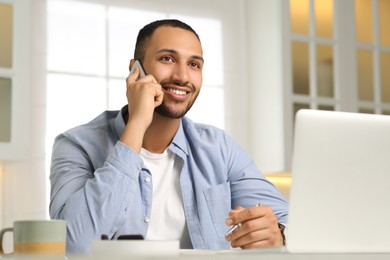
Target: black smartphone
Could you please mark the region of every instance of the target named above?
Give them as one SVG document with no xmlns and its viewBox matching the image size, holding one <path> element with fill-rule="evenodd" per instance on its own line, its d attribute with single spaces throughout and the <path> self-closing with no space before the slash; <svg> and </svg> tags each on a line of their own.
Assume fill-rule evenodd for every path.
<svg viewBox="0 0 390 260">
<path fill-rule="evenodd" d="M 144 240 L 144 237 L 142 235 L 138 234 L 133 234 L 135 235 L 122 235 L 117 238 L 117 240 Z"/>
<path fill-rule="evenodd" d="M 144 240 L 144 237 L 140 234 L 134 234 L 132 235 L 122 235 L 118 236 L 117 240 Z M 101 240 L 109 240 L 109 239 L 108 235 L 103 234 L 102 236 L 101 234 Z"/>
</svg>

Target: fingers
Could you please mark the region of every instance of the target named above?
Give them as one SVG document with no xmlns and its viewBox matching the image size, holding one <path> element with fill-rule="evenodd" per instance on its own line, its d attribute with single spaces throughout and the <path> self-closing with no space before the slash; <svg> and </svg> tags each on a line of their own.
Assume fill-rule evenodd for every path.
<svg viewBox="0 0 390 260">
<path fill-rule="evenodd" d="M 128 100 L 131 99 L 131 96 L 140 98 L 139 97 L 143 95 L 142 93 L 149 93 L 148 95 L 152 96 L 154 101 L 155 107 L 159 106 L 162 102 L 163 98 L 163 92 L 161 86 L 152 75 L 146 75 L 145 77 L 138 79 L 138 76 L 140 72 L 138 67 L 136 67 L 133 74 L 130 73 L 126 80 L 127 86 L 127 94 Z"/>
<path fill-rule="evenodd" d="M 148 82 L 157 83 L 156 79 L 151 75 L 147 75 L 144 77 L 138 79 L 139 75 L 140 75 L 140 71 L 138 67 L 136 67 L 133 73 L 129 73 L 128 77 L 126 78 L 127 86 L 128 86 L 133 83 L 137 81 L 144 82 Z"/>
<path fill-rule="evenodd" d="M 157 107 L 162 104 L 163 99 L 164 95 L 163 91 L 162 90 L 161 85 L 159 85 L 159 86 L 156 90 L 154 105 L 155 103 L 155 107 Z"/>
<path fill-rule="evenodd" d="M 240 227 L 232 232 L 230 235 L 226 236 L 226 240 L 231 242 L 232 247 L 250 248 L 261 247 L 270 247 L 283 245 L 283 239 L 281 236 L 278 226 L 278 222 L 271 208 L 263 205 L 263 206 L 248 208 L 236 208 L 229 212 L 229 217 L 226 221 L 227 225 L 232 224 L 241 223 Z"/>
<path fill-rule="evenodd" d="M 274 247 L 283 245 L 283 241 L 279 238 L 281 234 L 275 233 L 274 235 L 270 235 L 268 230 L 264 229 L 265 230 L 260 230 L 252 232 L 235 240 L 231 241 L 231 245 L 234 249 L 239 247 L 243 249 L 261 248 Z"/>
<path fill-rule="evenodd" d="M 128 104 L 132 109 L 139 110 L 135 108 L 140 108 L 139 112 L 145 112 L 149 111 L 151 113 L 153 112 L 155 107 L 159 106 L 162 103 L 164 95 L 161 85 L 155 82 L 143 78 L 135 82 L 129 84 L 127 88 L 127 94 Z"/>
<path fill-rule="evenodd" d="M 271 208 L 267 206 L 263 205 L 261 206 L 256 206 L 249 208 L 237 207 L 229 212 L 229 218 L 226 220 L 227 224 L 232 222 L 233 224 L 237 223 L 241 223 L 249 220 L 262 217 L 268 214 L 273 214 L 273 212 Z"/>
<path fill-rule="evenodd" d="M 245 236 L 250 235 L 250 236 L 254 234 L 254 232 L 260 231 L 266 229 L 273 224 L 269 220 L 263 216 L 263 217 L 254 218 L 252 219 L 248 219 L 244 221 L 238 222 L 239 224 L 240 222 L 239 228 L 237 229 L 233 232 L 231 234 L 227 239 L 229 241 L 237 240 L 238 239 Z"/>
<path fill-rule="evenodd" d="M 154 109 L 162 103 L 164 94 L 162 87 L 156 80 L 153 75 L 147 75 L 139 79 L 137 79 L 139 73 L 139 69 L 137 67 L 134 72 L 127 77 L 126 82 L 126 94 L 128 102 L 128 110 L 129 114 L 127 123 L 132 123 L 145 131 L 152 121 L 153 117 Z"/>
<path fill-rule="evenodd" d="M 231 242 L 231 246 L 234 248 L 250 249 L 255 248 L 263 248 L 276 247 L 283 246 L 283 240 L 280 236 L 280 234 L 276 234 L 272 236 L 271 236 L 266 232 L 265 231 L 261 233 L 260 231 L 250 235 L 242 237 Z"/>
<path fill-rule="evenodd" d="M 129 74 L 126 80 L 128 86 L 131 83 L 135 82 L 137 79 L 140 73 L 138 66 L 137 69 L 136 67 L 133 73 L 129 73 Z"/>
</svg>

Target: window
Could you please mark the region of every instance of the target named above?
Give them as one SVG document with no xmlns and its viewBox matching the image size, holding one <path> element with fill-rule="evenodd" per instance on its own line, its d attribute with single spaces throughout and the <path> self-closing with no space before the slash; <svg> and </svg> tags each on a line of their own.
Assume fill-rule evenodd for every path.
<svg viewBox="0 0 390 260">
<path fill-rule="evenodd" d="M 285 48 L 290 58 L 286 62 L 290 64 L 291 72 L 287 72 L 292 78 L 287 80 L 286 97 L 285 103 L 287 107 L 285 116 L 286 156 L 287 160 L 291 159 L 293 122 L 296 111 L 302 108 L 382 114 L 390 114 L 390 61 L 390 1 L 386 0 L 365 0 L 345 1 L 323 0 L 289 0 L 289 21 L 286 25 L 289 32 L 287 37 L 289 40 Z M 290 164 L 288 160 L 286 164 L 288 169 Z"/>
<path fill-rule="evenodd" d="M 358 111 L 364 113 L 390 114 L 390 75 L 388 72 L 390 68 L 390 32 L 389 28 L 390 22 L 390 1 L 386 0 L 355 0 L 356 43 L 356 57 L 358 97 Z"/>
<path fill-rule="evenodd" d="M 0 15 L 1 19 L 0 28 L 0 93 L 0 143 L 9 143 L 11 140 L 11 110 L 12 106 L 11 102 L 12 98 L 12 93 L 13 55 L 13 8 L 12 4 L 4 3 L 0 2 Z"/>
<path fill-rule="evenodd" d="M 337 96 L 337 91 L 335 91 L 334 77 L 333 73 L 334 69 L 334 54 L 337 43 L 334 37 L 333 28 L 333 0 L 317 0 L 313 1 L 307 0 L 292 0 L 290 6 L 291 30 L 291 42 L 292 88 L 292 111 L 294 115 L 296 110 L 302 108 L 308 108 L 334 110 L 338 103 Z"/>
<path fill-rule="evenodd" d="M 30 70 L 31 66 L 30 62 L 31 58 L 30 52 L 31 46 L 30 36 L 31 30 L 30 26 L 25 26 L 25 22 L 31 18 L 29 11 L 30 4 L 28 1 L 6 0 L 0 0 L 0 156 L 1 160 L 23 160 L 26 158 L 30 144 L 30 137 L 26 134 L 26 130 L 30 127 L 29 113 L 25 112 L 29 111 L 30 99 L 30 84 L 32 80 Z"/>
</svg>

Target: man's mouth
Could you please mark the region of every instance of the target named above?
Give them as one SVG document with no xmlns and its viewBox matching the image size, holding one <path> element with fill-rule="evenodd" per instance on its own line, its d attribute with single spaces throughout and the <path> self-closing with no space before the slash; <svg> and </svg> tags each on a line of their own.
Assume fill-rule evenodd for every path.
<svg viewBox="0 0 390 260">
<path fill-rule="evenodd" d="M 180 95 L 183 96 L 187 94 L 187 92 L 183 90 L 170 88 L 165 88 L 166 91 L 172 93 L 176 95 Z"/>
</svg>

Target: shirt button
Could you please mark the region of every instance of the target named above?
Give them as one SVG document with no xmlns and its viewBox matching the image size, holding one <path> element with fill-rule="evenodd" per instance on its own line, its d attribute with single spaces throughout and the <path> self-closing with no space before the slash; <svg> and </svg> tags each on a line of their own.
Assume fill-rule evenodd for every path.
<svg viewBox="0 0 390 260">
<path fill-rule="evenodd" d="M 148 177 L 147 177 L 144 179 L 145 183 L 148 183 L 152 180 Z"/>
<path fill-rule="evenodd" d="M 150 219 L 149 217 L 145 217 L 144 220 L 145 223 L 149 223 Z"/>
</svg>

